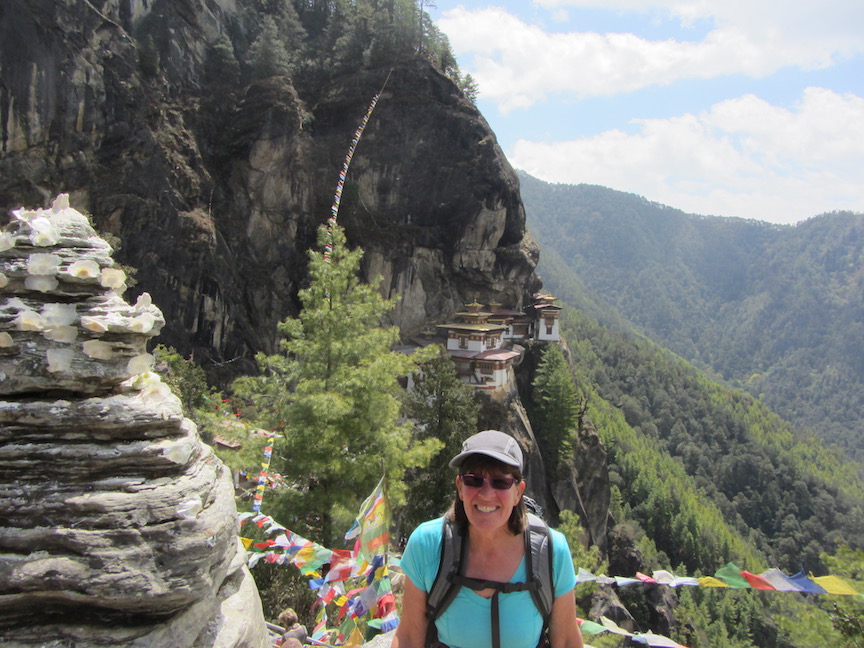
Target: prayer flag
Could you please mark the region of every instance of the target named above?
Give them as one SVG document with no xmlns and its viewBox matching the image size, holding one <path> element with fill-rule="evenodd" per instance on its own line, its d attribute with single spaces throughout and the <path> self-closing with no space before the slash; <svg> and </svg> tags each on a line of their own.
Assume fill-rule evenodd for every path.
<svg viewBox="0 0 864 648">
<path fill-rule="evenodd" d="M 357 538 L 355 549 L 355 555 L 359 558 L 371 563 L 375 555 L 386 553 L 389 538 L 386 501 L 384 495 L 384 477 L 382 477 L 373 492 L 363 503 L 353 526 L 345 535 L 346 540 Z"/>
<path fill-rule="evenodd" d="M 577 584 L 587 582 L 595 581 L 597 577 L 589 571 L 579 566 L 577 574 Z"/>
<path fill-rule="evenodd" d="M 699 586 L 699 582 L 697 578 L 691 577 L 679 577 L 665 570 L 658 570 L 653 572 L 652 577 L 659 583 L 666 584 L 673 587 L 682 586 Z"/>
<path fill-rule="evenodd" d="M 832 575 L 826 575 L 828 576 L 814 577 L 812 580 L 818 585 L 824 589 L 827 594 L 852 595 L 857 596 L 858 592 L 852 588 L 849 584 L 837 577 Z"/>
<path fill-rule="evenodd" d="M 630 639 L 635 642 L 646 644 L 653 647 L 660 648 L 683 648 L 682 645 L 664 636 L 655 634 L 649 630 L 644 633 L 635 634 Z"/>
<path fill-rule="evenodd" d="M 776 588 L 769 582 L 760 576 L 753 574 L 745 570 L 741 572 L 741 576 L 747 581 L 752 588 L 762 590 L 776 591 Z"/>
<path fill-rule="evenodd" d="M 798 592 L 803 591 L 800 586 L 793 582 L 777 568 L 773 568 L 764 572 L 760 575 L 765 581 L 769 583 L 778 591 L 785 591 Z"/>
<path fill-rule="evenodd" d="M 612 620 L 605 616 L 601 616 L 601 623 L 606 630 L 613 633 L 618 635 L 632 637 L 633 633 L 630 632 L 623 628 L 619 626 Z"/>
<path fill-rule="evenodd" d="M 751 587 L 747 580 L 742 576 L 739 568 L 730 562 L 715 573 L 715 577 L 726 583 L 729 587 L 736 588 L 749 588 Z"/>
<path fill-rule="evenodd" d="M 580 629 L 583 635 L 593 635 L 602 633 L 607 631 L 605 627 L 598 623 L 586 619 L 581 621 L 580 625 Z"/>
<path fill-rule="evenodd" d="M 364 643 L 364 639 L 362 634 L 358 626 L 355 627 L 345 644 L 344 644 L 346 648 L 358 648 Z"/>
<path fill-rule="evenodd" d="M 826 593 L 823 588 L 805 575 L 803 571 L 790 577 L 790 580 L 795 584 L 800 587 L 802 592 L 825 594 Z"/>
</svg>

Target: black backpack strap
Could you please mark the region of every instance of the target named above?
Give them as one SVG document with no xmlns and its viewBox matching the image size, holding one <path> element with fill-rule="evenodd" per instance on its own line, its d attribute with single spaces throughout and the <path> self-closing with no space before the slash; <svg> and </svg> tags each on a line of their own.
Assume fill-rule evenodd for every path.
<svg viewBox="0 0 864 648">
<path fill-rule="evenodd" d="M 537 582 L 521 582 L 517 583 L 492 581 L 467 577 L 460 574 L 453 577 L 453 582 L 461 586 L 465 586 L 474 590 L 495 589 L 491 601 L 491 624 L 492 648 L 500 648 L 500 627 L 499 594 L 537 589 Z"/>
<path fill-rule="evenodd" d="M 538 516 L 528 513 L 528 528 L 526 532 L 526 569 L 528 581 L 536 585 L 529 590 L 536 607 L 542 616 L 544 625 L 544 632 L 548 629 L 554 598 L 553 546 L 551 534 L 547 523 Z"/>
<path fill-rule="evenodd" d="M 491 602 L 493 648 L 500 648 L 499 594 L 520 591 L 528 591 L 543 620 L 542 639 L 548 629 L 554 597 L 552 537 L 547 524 L 536 515 L 528 513 L 528 526 L 524 534 L 527 583 L 507 583 L 469 578 L 464 575 L 465 566 L 462 557 L 467 553 L 467 534 L 455 523 L 445 518 L 443 523 L 441 553 L 438 570 L 427 598 L 426 614 L 428 622 L 426 645 L 433 646 L 437 641 L 437 630 L 434 623 L 453 601 L 462 585 L 475 590 L 495 589 Z"/>
<path fill-rule="evenodd" d="M 434 623 L 452 602 L 456 596 L 461 586 L 454 580 L 463 574 L 465 568 L 462 557 L 467 552 L 467 534 L 454 522 L 445 517 L 443 521 L 441 551 L 439 561 L 438 571 L 426 599 L 426 613 L 428 624 L 427 629 L 426 646 L 434 646 L 437 640 L 437 630 Z"/>
</svg>

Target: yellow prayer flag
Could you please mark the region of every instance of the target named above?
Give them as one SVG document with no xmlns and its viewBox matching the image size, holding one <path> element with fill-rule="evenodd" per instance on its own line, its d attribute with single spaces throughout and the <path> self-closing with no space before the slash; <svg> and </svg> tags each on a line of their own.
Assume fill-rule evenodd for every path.
<svg viewBox="0 0 864 648">
<path fill-rule="evenodd" d="M 249 550 L 252 545 L 254 541 L 254 539 L 247 538 L 241 537 L 240 539 L 243 545 L 246 550 Z"/>
<path fill-rule="evenodd" d="M 729 585 L 721 580 L 713 577 L 702 577 L 698 578 L 699 585 L 703 587 L 729 587 Z"/>
<path fill-rule="evenodd" d="M 810 579 L 823 588 L 828 594 L 850 595 L 857 596 L 859 593 L 855 590 L 847 583 L 838 577 L 831 575 L 819 577 L 813 577 Z"/>
<path fill-rule="evenodd" d="M 355 627 L 351 634 L 343 645 L 347 648 L 357 648 L 363 645 L 364 639 L 362 634 L 359 629 L 359 627 Z"/>
</svg>

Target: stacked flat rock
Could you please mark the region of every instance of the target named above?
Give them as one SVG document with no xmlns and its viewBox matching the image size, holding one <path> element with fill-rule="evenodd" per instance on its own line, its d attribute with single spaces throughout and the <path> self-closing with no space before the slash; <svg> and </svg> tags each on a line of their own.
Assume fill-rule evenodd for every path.
<svg viewBox="0 0 864 648">
<path fill-rule="evenodd" d="M 239 544 L 232 483 L 226 468 L 201 441 L 194 424 L 183 416 L 179 400 L 151 369 L 153 359 L 145 345 L 165 324 L 161 313 L 144 293 L 133 306 L 123 300 L 125 276 L 112 259 L 110 246 L 94 232 L 87 218 L 69 206 L 67 195 L 60 195 L 49 210 L 17 210 L 0 236 L 0 565 L 0 646 L 262 647 L 268 643 L 260 601 Z"/>
</svg>

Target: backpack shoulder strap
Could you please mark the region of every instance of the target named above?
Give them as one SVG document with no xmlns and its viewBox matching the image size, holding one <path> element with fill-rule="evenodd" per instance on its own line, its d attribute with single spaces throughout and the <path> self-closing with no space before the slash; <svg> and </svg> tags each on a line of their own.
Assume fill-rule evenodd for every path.
<svg viewBox="0 0 864 648">
<path fill-rule="evenodd" d="M 548 627 L 554 600 L 553 550 L 551 533 L 545 521 L 532 513 L 528 513 L 528 528 L 526 532 L 526 566 L 527 578 L 538 585 L 530 591 L 533 600 L 544 621 L 544 627 Z"/>
<path fill-rule="evenodd" d="M 457 524 L 445 517 L 443 521 L 441 551 L 437 573 L 427 597 L 426 604 L 426 614 L 431 626 L 441 615 L 452 602 L 461 586 L 453 580 L 464 572 L 464 567 L 462 559 L 466 548 L 467 536 Z"/>
<path fill-rule="evenodd" d="M 529 512 L 528 523 L 525 533 L 526 583 L 501 583 L 471 579 L 464 576 L 464 562 L 462 558 L 466 553 L 467 536 L 459 526 L 445 517 L 442 527 L 442 542 L 438 570 L 426 599 L 426 613 L 429 623 L 426 646 L 433 645 L 436 635 L 434 622 L 452 603 L 462 585 L 475 589 L 496 588 L 495 604 L 498 592 L 529 591 L 533 601 L 543 619 L 544 633 L 549 624 L 554 596 L 552 537 L 548 526 L 543 519 Z M 498 623 L 497 614 L 493 614 L 493 635 L 495 635 Z"/>
</svg>

